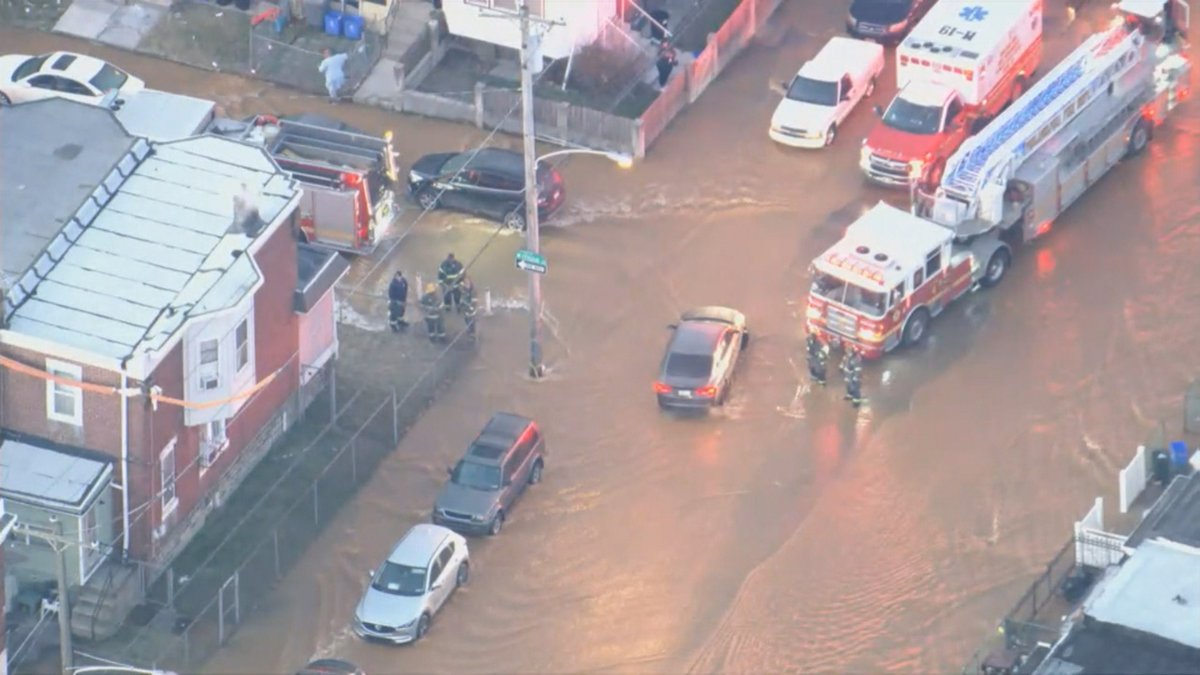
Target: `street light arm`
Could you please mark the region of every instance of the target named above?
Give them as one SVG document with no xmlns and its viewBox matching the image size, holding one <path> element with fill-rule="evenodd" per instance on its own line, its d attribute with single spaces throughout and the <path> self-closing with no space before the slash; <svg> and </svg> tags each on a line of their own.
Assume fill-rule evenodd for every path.
<svg viewBox="0 0 1200 675">
<path fill-rule="evenodd" d="M 553 157 L 575 154 L 582 154 L 602 156 L 617 164 L 622 168 L 628 168 L 632 166 L 633 162 L 633 158 L 628 155 L 620 153 L 583 148 L 570 148 L 551 152 L 537 158 L 537 163 Z"/>
</svg>

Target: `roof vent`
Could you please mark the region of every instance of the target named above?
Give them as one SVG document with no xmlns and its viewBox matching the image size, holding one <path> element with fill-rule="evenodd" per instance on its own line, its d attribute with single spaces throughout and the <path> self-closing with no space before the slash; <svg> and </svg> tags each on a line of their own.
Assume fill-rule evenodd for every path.
<svg viewBox="0 0 1200 675">
<path fill-rule="evenodd" d="M 874 259 L 879 262 L 885 262 L 888 260 L 888 256 L 883 253 L 877 253 L 874 255 Z"/>
<path fill-rule="evenodd" d="M 855 250 L 856 253 L 862 255 L 866 255 L 871 252 L 867 246 L 863 246 L 859 245 Z"/>
<path fill-rule="evenodd" d="M 241 186 L 241 193 L 235 196 L 233 200 L 233 222 L 230 232 L 237 232 L 253 238 L 264 228 L 265 224 L 261 217 L 258 204 L 258 195 L 251 190 L 248 184 L 244 183 Z"/>
</svg>

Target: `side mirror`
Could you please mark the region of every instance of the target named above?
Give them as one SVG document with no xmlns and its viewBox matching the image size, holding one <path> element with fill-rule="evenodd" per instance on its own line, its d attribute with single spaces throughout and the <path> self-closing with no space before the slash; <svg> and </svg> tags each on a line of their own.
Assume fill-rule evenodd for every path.
<svg viewBox="0 0 1200 675">
<path fill-rule="evenodd" d="M 783 81 L 777 81 L 770 83 L 769 88 L 774 92 L 782 96 L 786 96 L 788 85 L 788 83 Z"/>
<path fill-rule="evenodd" d="M 439 581 L 432 584 L 429 589 L 430 591 L 434 591 L 439 589 L 443 586 L 442 582 Z"/>
<path fill-rule="evenodd" d="M 884 113 L 882 106 L 875 104 L 872 109 L 876 116 L 882 118 Z"/>
</svg>

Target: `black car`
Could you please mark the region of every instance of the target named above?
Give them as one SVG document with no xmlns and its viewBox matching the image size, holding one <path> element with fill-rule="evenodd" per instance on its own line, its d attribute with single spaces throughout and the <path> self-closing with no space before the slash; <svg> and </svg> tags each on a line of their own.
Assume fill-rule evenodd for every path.
<svg viewBox="0 0 1200 675">
<path fill-rule="evenodd" d="M 661 365 L 659 378 L 654 385 L 659 406 L 663 408 L 696 408 L 705 409 L 724 404 L 730 390 L 736 366 L 744 349 L 748 346 L 750 338 L 745 316 L 741 312 L 725 307 L 709 306 L 694 309 L 683 314 L 678 324 L 671 325 L 673 333 Z"/>
<path fill-rule="evenodd" d="M 847 31 L 854 37 L 888 43 L 897 43 L 909 32 L 933 5 L 936 0 L 852 0 L 847 21 Z"/>
<path fill-rule="evenodd" d="M 408 180 L 409 193 L 424 210 L 441 207 L 495 219 L 514 229 L 524 229 L 526 220 L 524 194 L 524 158 L 520 153 L 496 148 L 460 153 L 442 153 L 427 155 L 419 159 L 411 168 Z M 539 218 L 547 218 L 560 208 L 566 198 L 561 174 L 549 164 L 539 163 L 537 169 Z"/>
</svg>

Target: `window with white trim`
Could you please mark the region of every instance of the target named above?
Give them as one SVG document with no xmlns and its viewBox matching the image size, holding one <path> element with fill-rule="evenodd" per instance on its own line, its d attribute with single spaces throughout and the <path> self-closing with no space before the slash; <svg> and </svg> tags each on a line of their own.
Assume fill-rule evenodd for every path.
<svg viewBox="0 0 1200 675">
<path fill-rule="evenodd" d="M 218 418 L 204 424 L 200 427 L 200 460 L 201 468 L 205 469 L 213 464 L 217 458 L 229 445 L 227 434 L 226 419 Z"/>
<path fill-rule="evenodd" d="M 162 509 L 162 520 L 173 512 L 178 505 L 178 498 L 176 490 L 177 471 L 176 458 L 176 451 L 177 439 L 173 438 L 160 453 L 160 493 Z"/>
<path fill-rule="evenodd" d="M 249 326 L 249 318 L 242 320 L 238 325 L 235 331 L 236 355 L 236 371 L 239 373 L 244 370 L 250 361 Z"/>
<path fill-rule="evenodd" d="M 213 390 L 218 388 L 220 384 L 219 364 L 220 360 L 220 348 L 218 339 L 202 340 L 199 345 L 200 353 L 200 362 L 199 373 L 201 390 Z"/>
<path fill-rule="evenodd" d="M 51 420 L 82 426 L 82 388 L 48 379 L 46 383 L 47 389 L 47 417 Z M 46 359 L 46 370 L 52 377 L 78 381 L 82 381 L 82 368 L 77 365 Z"/>
</svg>

